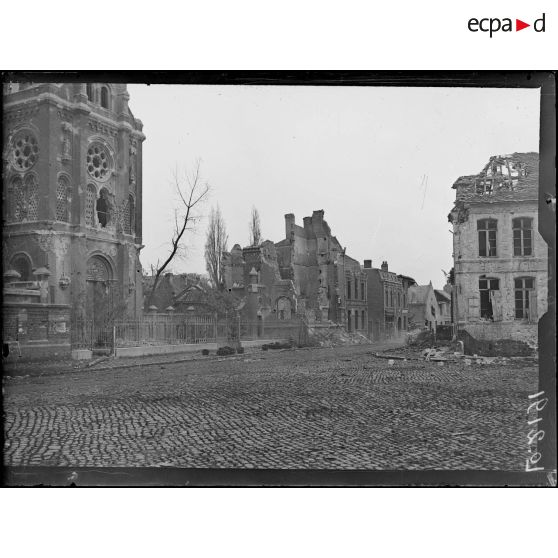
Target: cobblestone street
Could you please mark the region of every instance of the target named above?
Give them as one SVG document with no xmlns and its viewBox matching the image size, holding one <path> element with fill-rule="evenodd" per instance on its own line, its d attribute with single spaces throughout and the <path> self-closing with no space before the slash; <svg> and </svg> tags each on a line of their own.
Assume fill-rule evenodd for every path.
<svg viewBox="0 0 558 558">
<path fill-rule="evenodd" d="M 537 363 L 520 361 L 504 365 L 464 365 L 418 361 L 396 361 L 391 367 L 386 360 L 373 357 L 370 345 L 341 348 L 259 352 L 234 357 L 121 368 L 68 371 L 63 374 L 4 378 L 5 441 L 4 465 L 89 466 L 170 466 L 193 467 L 351 469 L 451 469 L 523 470 L 525 466 L 527 424 L 525 416 L 528 394 L 537 392 Z"/>
</svg>

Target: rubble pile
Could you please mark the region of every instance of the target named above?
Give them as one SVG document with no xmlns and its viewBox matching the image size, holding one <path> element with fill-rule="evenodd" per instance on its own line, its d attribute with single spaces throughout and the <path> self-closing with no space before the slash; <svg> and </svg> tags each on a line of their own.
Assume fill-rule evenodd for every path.
<svg viewBox="0 0 558 558">
<path fill-rule="evenodd" d="M 508 363 L 515 357 L 504 357 L 498 356 L 494 357 L 480 356 L 476 354 L 468 355 L 459 350 L 454 349 L 460 345 L 453 346 L 434 346 L 419 350 L 415 347 L 406 347 L 395 349 L 389 349 L 381 353 L 369 353 L 375 357 L 389 360 L 387 365 L 392 365 L 398 360 L 405 360 L 428 361 L 437 363 L 442 366 L 445 363 L 461 363 L 468 367 L 473 364 L 480 365 L 499 365 Z"/>
<path fill-rule="evenodd" d="M 308 324 L 307 337 L 304 345 L 318 347 L 324 347 L 328 348 L 332 347 L 356 345 L 369 344 L 372 342 L 366 336 L 359 332 L 348 332 L 342 327 L 331 322 L 322 322 L 318 324 Z"/>
</svg>

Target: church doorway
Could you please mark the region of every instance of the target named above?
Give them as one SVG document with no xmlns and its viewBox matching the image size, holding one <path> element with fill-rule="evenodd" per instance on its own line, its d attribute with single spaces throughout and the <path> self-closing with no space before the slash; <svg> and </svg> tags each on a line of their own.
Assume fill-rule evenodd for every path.
<svg viewBox="0 0 558 558">
<path fill-rule="evenodd" d="M 99 256 L 93 256 L 88 261 L 87 266 L 86 289 L 86 312 L 87 320 L 91 325 L 93 333 L 93 342 L 97 345 L 106 345 L 111 337 L 108 330 L 112 324 L 113 319 L 114 297 L 111 265 L 107 260 Z"/>
</svg>

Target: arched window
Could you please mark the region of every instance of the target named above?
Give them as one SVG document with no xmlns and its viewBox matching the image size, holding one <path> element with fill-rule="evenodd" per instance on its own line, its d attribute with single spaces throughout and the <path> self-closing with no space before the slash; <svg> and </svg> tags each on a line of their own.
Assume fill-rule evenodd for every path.
<svg viewBox="0 0 558 558">
<path fill-rule="evenodd" d="M 20 275 L 20 281 L 26 282 L 33 280 L 32 273 L 32 264 L 30 258 L 25 254 L 16 254 L 12 259 L 10 263 L 10 268 L 16 270 Z"/>
<path fill-rule="evenodd" d="M 96 188 L 91 183 L 87 187 L 86 197 L 85 204 L 85 224 L 88 226 L 94 226 L 95 222 L 94 213 L 95 215 L 96 192 Z"/>
<path fill-rule="evenodd" d="M 106 282 L 110 280 L 112 275 L 109 264 L 106 259 L 99 256 L 93 256 L 87 261 L 86 276 L 86 281 Z"/>
<path fill-rule="evenodd" d="M 103 86 L 101 89 L 101 94 L 100 103 L 103 108 L 109 109 L 109 97 L 108 88 Z"/>
<path fill-rule="evenodd" d="M 100 196 L 96 202 L 97 218 L 99 223 L 102 227 L 106 227 L 110 220 L 110 210 L 111 206 L 109 198 L 109 191 L 105 188 L 101 188 L 100 192 Z"/>
<path fill-rule="evenodd" d="M 89 101 L 92 102 L 93 102 L 94 98 L 93 93 L 93 87 L 91 83 L 87 83 L 86 86 L 86 93 Z"/>
<path fill-rule="evenodd" d="M 29 176 L 27 176 L 25 180 L 27 193 L 28 203 L 28 219 L 34 221 L 38 219 L 38 184 L 37 179 L 34 174 Z"/>
<path fill-rule="evenodd" d="M 16 222 L 24 220 L 24 192 L 22 179 L 18 176 L 12 180 L 8 188 L 8 204 L 7 202 L 8 210 L 8 221 Z"/>
<path fill-rule="evenodd" d="M 65 177 L 59 177 L 57 187 L 56 219 L 56 220 L 60 221 L 69 222 L 69 205 L 70 189 L 68 181 Z"/>
<path fill-rule="evenodd" d="M 125 207 L 124 224 L 125 232 L 128 234 L 135 234 L 135 203 L 133 195 L 129 195 L 128 202 Z"/>
</svg>

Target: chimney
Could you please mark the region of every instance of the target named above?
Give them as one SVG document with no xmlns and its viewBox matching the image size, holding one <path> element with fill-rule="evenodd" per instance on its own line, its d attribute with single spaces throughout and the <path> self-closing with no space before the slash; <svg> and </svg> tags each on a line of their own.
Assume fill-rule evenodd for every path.
<svg viewBox="0 0 558 558">
<path fill-rule="evenodd" d="M 307 230 L 312 228 L 312 217 L 305 217 L 303 218 L 304 228 L 307 229 Z"/>
<path fill-rule="evenodd" d="M 364 260 L 364 268 L 367 269 L 371 269 L 372 267 L 372 260 L 368 259 L 366 260 Z"/>
<path fill-rule="evenodd" d="M 285 214 L 285 218 L 286 236 L 287 239 L 291 238 L 291 234 L 294 228 L 295 224 L 295 215 L 291 213 L 289 214 Z"/>
<path fill-rule="evenodd" d="M 319 223 L 321 223 L 323 220 L 324 214 L 324 210 L 314 210 L 313 212 L 312 219 Z"/>
<path fill-rule="evenodd" d="M 381 265 L 381 270 L 387 272 L 388 270 L 388 265 L 387 261 L 383 261 Z"/>
</svg>

